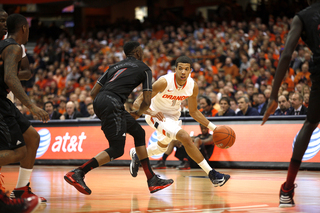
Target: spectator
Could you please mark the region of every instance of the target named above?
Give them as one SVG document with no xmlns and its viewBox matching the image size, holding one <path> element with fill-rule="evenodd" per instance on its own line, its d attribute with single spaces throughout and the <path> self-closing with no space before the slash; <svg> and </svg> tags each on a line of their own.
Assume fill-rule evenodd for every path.
<svg viewBox="0 0 320 213">
<path fill-rule="evenodd" d="M 94 111 L 93 105 L 92 101 L 91 103 L 88 103 L 87 108 L 89 114 L 89 118 L 92 119 L 97 118 L 97 117 Z"/>
<path fill-rule="evenodd" d="M 62 116 L 61 114 L 60 120 L 73 119 L 75 119 L 83 116 L 82 115 L 79 111 L 77 111 L 75 107 L 75 103 L 71 101 L 69 101 L 68 103 L 67 101 L 66 108 L 66 114 L 65 112 Z"/>
<path fill-rule="evenodd" d="M 243 96 L 238 99 L 238 104 L 240 111 L 235 115 L 240 116 L 258 116 L 259 114 L 259 113 L 256 108 L 250 107 L 249 104 L 249 99 L 245 96 Z"/>
<path fill-rule="evenodd" d="M 258 110 L 259 115 L 264 115 L 267 105 L 266 98 L 264 93 L 259 93 L 258 96 L 258 105 L 256 106 L 257 112 Z"/>
<path fill-rule="evenodd" d="M 60 119 L 61 114 L 57 111 L 54 108 L 53 102 L 49 101 L 48 101 L 44 103 L 44 109 L 49 115 L 49 119 L 52 120 Z"/>
<path fill-rule="evenodd" d="M 310 93 L 305 93 L 303 96 L 304 100 L 303 104 L 307 109 L 309 105 L 309 101 Z"/>
<path fill-rule="evenodd" d="M 288 104 L 289 100 L 288 102 L 288 97 L 283 95 L 280 95 L 278 98 L 278 105 L 279 105 L 274 114 L 275 115 L 287 115 L 288 113 L 289 107 L 290 109 L 290 104 Z"/>
<path fill-rule="evenodd" d="M 204 96 L 203 96 L 199 98 L 200 112 L 206 117 L 213 117 L 218 113 L 218 109 L 217 111 L 216 109 L 212 107 L 212 103 L 208 97 Z"/>
<path fill-rule="evenodd" d="M 301 70 L 301 72 L 297 73 L 297 74 L 294 79 L 294 84 L 296 85 L 300 83 L 301 82 L 309 86 L 309 87 L 311 86 L 311 82 L 310 77 L 311 73 L 309 72 L 309 68 L 308 64 L 303 64 Z"/>
<path fill-rule="evenodd" d="M 306 115 L 307 113 L 307 109 L 303 104 L 303 97 L 302 95 L 298 93 L 294 93 L 292 96 L 292 100 L 291 104 L 292 106 L 293 107 L 289 108 L 288 115 Z"/>
<path fill-rule="evenodd" d="M 236 65 L 232 63 L 232 59 L 229 57 L 227 57 L 225 61 L 225 66 L 224 64 L 223 68 L 225 72 L 225 76 L 226 75 L 230 74 L 231 75 L 233 79 L 239 76 L 239 69 Z"/>
<path fill-rule="evenodd" d="M 216 115 L 216 117 L 219 116 L 234 116 L 236 115 L 234 110 L 230 108 L 230 99 L 227 97 L 222 97 L 219 102 L 220 103 L 220 107 L 221 107 L 219 111 Z"/>
<path fill-rule="evenodd" d="M 230 98 L 230 110 L 231 108 L 234 112 L 235 111 L 236 114 L 241 110 L 239 109 L 237 101 L 233 98 Z"/>
</svg>

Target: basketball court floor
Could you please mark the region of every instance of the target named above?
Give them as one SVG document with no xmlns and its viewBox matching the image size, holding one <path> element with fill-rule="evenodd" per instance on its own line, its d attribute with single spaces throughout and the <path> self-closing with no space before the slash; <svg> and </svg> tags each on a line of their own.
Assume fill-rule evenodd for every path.
<svg viewBox="0 0 320 213">
<path fill-rule="evenodd" d="M 47 204 L 42 204 L 36 213 L 67 213 L 88 212 L 92 213 L 117 212 L 145 212 L 149 213 L 156 212 L 180 213 L 205 212 L 224 213 L 228 212 L 239 213 L 266 213 L 270 212 L 285 213 L 320 213 L 320 171 L 300 171 L 296 182 L 298 186 L 295 191 L 295 197 L 296 207 L 283 209 L 278 208 L 278 197 L 280 185 L 285 181 L 286 171 L 282 170 L 258 170 L 236 169 L 219 169 L 220 172 L 231 174 L 231 179 L 222 187 L 215 188 L 202 170 L 196 169 L 181 171 L 172 168 L 164 170 L 155 170 L 161 177 L 172 178 L 175 182 L 169 187 L 153 194 L 149 193 L 145 176 L 141 167 L 137 178 L 131 177 L 128 167 L 101 167 L 89 172 L 85 178 L 85 181 L 92 191 L 92 195 L 84 195 L 65 182 L 63 177 L 65 173 L 74 168 L 74 166 L 35 166 L 31 182 L 32 191 L 48 200 Z M 2 172 L 6 189 L 10 191 L 15 187 L 19 166 L 3 166 Z"/>
</svg>

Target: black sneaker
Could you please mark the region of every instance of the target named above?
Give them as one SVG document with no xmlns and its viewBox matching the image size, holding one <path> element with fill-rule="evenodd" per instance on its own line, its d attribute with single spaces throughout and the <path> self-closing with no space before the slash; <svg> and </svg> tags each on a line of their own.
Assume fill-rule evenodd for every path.
<svg viewBox="0 0 320 213">
<path fill-rule="evenodd" d="M 158 164 L 153 165 L 152 168 L 155 169 L 166 169 L 166 166 L 164 161 L 162 160 L 160 160 L 156 163 Z"/>
<path fill-rule="evenodd" d="M 177 169 L 182 170 L 190 170 L 190 163 L 187 161 L 183 161 L 183 163 L 177 167 Z"/>
<path fill-rule="evenodd" d="M 140 161 L 136 153 L 135 148 L 131 148 L 130 151 L 129 155 L 130 155 L 131 160 L 130 167 L 130 174 L 134 177 L 136 177 L 139 169 L 140 163 Z"/>
<path fill-rule="evenodd" d="M 11 199 L 7 196 L 8 195 L 1 190 L 0 191 L 0 212 L 20 213 L 29 213 L 33 212 L 38 208 L 41 203 L 41 199 L 38 196 L 34 195 L 30 196 L 27 198 L 21 198 Z"/>
<path fill-rule="evenodd" d="M 174 181 L 171 179 L 161 179 L 160 180 L 159 175 L 154 175 L 151 179 L 146 182 L 148 182 L 148 186 L 150 191 L 150 193 L 154 193 L 167 187 L 171 185 Z"/>
<path fill-rule="evenodd" d="M 91 194 L 91 190 L 87 187 L 84 181 L 84 177 L 85 175 L 83 171 L 79 169 L 75 169 L 67 173 L 64 177 L 64 178 L 67 182 L 73 186 L 80 192 L 84 194 L 89 195 Z"/>
<path fill-rule="evenodd" d="M 281 186 L 280 192 L 279 195 L 279 207 L 282 208 L 294 207 L 295 205 L 293 198 L 294 194 L 294 188 L 298 187 L 297 186 L 296 184 L 291 188 L 293 189 L 288 190 L 284 190 L 284 186 L 285 184 L 284 182 Z"/>
<path fill-rule="evenodd" d="M 213 184 L 214 186 L 215 187 L 222 186 L 230 179 L 230 175 L 227 174 L 223 174 L 216 171 L 215 170 L 211 170 L 209 173 L 209 178 Z"/>
</svg>

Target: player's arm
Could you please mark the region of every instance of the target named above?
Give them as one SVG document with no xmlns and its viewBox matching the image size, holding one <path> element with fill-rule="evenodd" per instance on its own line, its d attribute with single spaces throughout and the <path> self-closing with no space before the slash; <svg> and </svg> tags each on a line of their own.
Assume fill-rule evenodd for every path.
<svg viewBox="0 0 320 213">
<path fill-rule="evenodd" d="M 152 90 L 151 99 L 155 96 L 160 92 L 163 92 L 164 90 L 167 86 L 167 82 L 165 78 L 160 78 L 152 84 Z M 161 120 L 165 118 L 161 112 L 155 112 L 150 109 L 148 109 L 143 113 L 154 117 L 156 117 Z M 141 104 L 143 99 L 143 95 L 141 93 L 135 101 L 134 100 L 133 107 L 135 109 L 139 109 L 139 108 Z"/>
<path fill-rule="evenodd" d="M 295 49 L 302 32 L 303 28 L 303 24 L 298 16 L 296 15 L 293 19 L 291 26 L 291 29 L 288 34 L 286 41 L 285 46 L 280 58 L 278 66 L 276 70 L 275 76 L 269 103 L 263 119 L 262 125 L 266 122 L 271 113 L 272 114 L 273 114 L 277 107 L 278 92 L 279 88 L 287 70 L 293 53 Z"/>
<path fill-rule="evenodd" d="M 91 96 L 93 100 L 94 100 L 97 95 L 102 87 L 98 82 L 97 82 L 92 89 L 90 93 Z"/>
<path fill-rule="evenodd" d="M 22 51 L 24 54 L 22 55 L 21 64 L 21 69 L 18 73 L 18 78 L 21 80 L 29 80 L 33 75 L 32 71 L 31 70 L 29 65 L 29 61 L 27 55 L 25 53 L 25 49 L 24 45 L 21 45 L 22 49 Z"/>
<path fill-rule="evenodd" d="M 213 138 L 211 134 L 210 134 L 208 138 L 204 139 L 200 139 L 202 143 L 202 144 L 207 145 L 213 144 Z"/>
<path fill-rule="evenodd" d="M 108 75 L 107 75 L 109 70 L 109 68 L 106 72 L 105 70 L 105 73 L 99 78 L 94 86 L 91 91 L 90 94 L 93 100 L 94 100 L 97 95 L 98 94 L 100 90 L 107 81 Z"/>
<path fill-rule="evenodd" d="M 40 120 L 45 121 L 49 120 L 49 116 L 47 112 L 38 107 L 33 103 L 31 101 L 25 92 L 21 84 L 17 74 L 18 70 L 18 64 L 21 59 L 21 54 L 22 48 L 18 45 L 10 45 L 4 49 L 2 53 L 2 58 L 4 62 L 4 80 L 7 85 L 16 97 L 20 100 L 22 104 L 29 108 L 31 113 L 37 116 Z"/>
<path fill-rule="evenodd" d="M 199 92 L 198 86 L 195 81 L 193 92 L 193 93 L 188 99 L 188 103 L 189 113 L 191 117 L 192 117 L 198 122 L 203 125 L 207 127 L 211 130 L 214 131 L 216 127 L 213 123 L 212 123 L 198 110 L 197 106 L 197 102 L 198 90 Z"/>
</svg>

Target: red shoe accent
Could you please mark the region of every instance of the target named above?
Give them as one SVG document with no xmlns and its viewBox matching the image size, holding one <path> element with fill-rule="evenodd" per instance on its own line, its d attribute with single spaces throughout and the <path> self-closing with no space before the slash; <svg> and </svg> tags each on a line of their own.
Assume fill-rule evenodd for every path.
<svg viewBox="0 0 320 213">
<path fill-rule="evenodd" d="M 25 199 L 24 198 L 27 208 L 22 212 L 25 213 L 31 213 L 35 211 L 39 206 L 41 203 L 42 202 L 41 197 L 39 197 L 35 195 L 29 197 Z"/>
<path fill-rule="evenodd" d="M 29 188 L 30 183 L 29 182 L 26 186 L 18 188 L 13 188 L 15 189 L 11 192 L 10 197 L 11 199 L 20 198 L 28 198 L 36 195 L 32 192 L 30 186 Z M 47 201 L 44 197 L 40 197 L 38 196 L 40 199 L 42 203 L 48 202 Z"/>
<path fill-rule="evenodd" d="M 86 189 L 77 182 L 72 178 L 72 175 L 76 173 L 74 172 L 68 172 L 64 177 L 65 181 L 66 181 L 71 185 L 75 187 L 78 191 L 86 195 L 90 195 L 91 194 L 91 190 L 89 188 L 88 190 Z"/>
<path fill-rule="evenodd" d="M 163 186 L 153 186 L 149 187 L 150 193 L 154 193 L 167 187 L 171 185 L 173 183 L 168 184 Z"/>
</svg>

